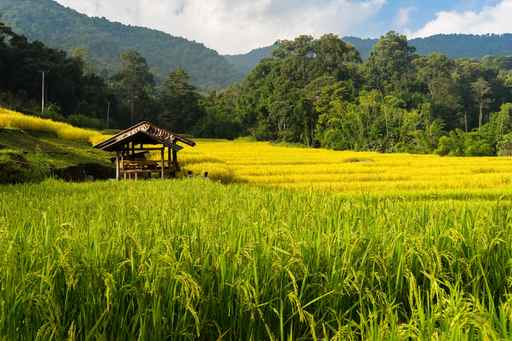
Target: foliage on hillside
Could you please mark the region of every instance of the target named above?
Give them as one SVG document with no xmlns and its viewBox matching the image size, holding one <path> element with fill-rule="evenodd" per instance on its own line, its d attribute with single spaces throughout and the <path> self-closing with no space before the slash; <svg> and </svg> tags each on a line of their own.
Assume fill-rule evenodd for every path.
<svg viewBox="0 0 512 341">
<path fill-rule="evenodd" d="M 254 50 L 246 54 L 223 56 L 201 44 L 154 30 L 138 27 L 129 26 L 111 22 L 103 18 L 91 18 L 64 7 L 51 0 L 0 0 L 0 20 L 5 21 L 17 31 L 34 40 L 39 40 L 51 47 L 62 49 L 70 52 L 78 48 L 87 50 L 92 59 L 91 63 L 98 73 L 105 71 L 111 74 L 116 72 L 120 69 L 119 55 L 128 50 L 137 50 L 146 58 L 160 81 L 170 72 L 182 67 L 191 77 L 193 84 L 202 89 L 223 88 L 242 79 L 246 75 L 263 59 L 272 55 L 272 47 L 265 47 Z M 481 58 L 488 55 L 512 55 L 512 34 L 498 35 L 476 35 L 448 34 L 410 40 L 420 55 L 429 55 L 433 53 L 442 53 L 451 58 Z M 355 47 L 365 60 L 379 39 L 364 39 L 345 36 L 344 40 Z M 55 25 L 59 25 L 59 29 L 55 29 Z"/>
<path fill-rule="evenodd" d="M 512 56 L 512 34 L 495 34 L 481 35 L 459 34 L 443 34 L 422 38 L 417 38 L 409 40 L 409 44 L 417 49 L 418 54 L 426 56 L 436 53 L 444 54 L 450 58 L 466 58 L 479 59 L 488 56 Z M 364 39 L 353 37 L 345 37 L 344 40 L 356 47 L 365 59 L 369 56 L 378 39 Z"/>
<path fill-rule="evenodd" d="M 93 60 L 92 64 L 98 73 L 106 70 L 111 74 L 117 72 L 120 68 L 119 55 L 128 50 L 136 50 L 147 59 L 150 66 L 159 79 L 163 79 L 172 71 L 181 68 L 191 75 L 192 82 L 197 86 L 204 89 L 222 88 L 241 79 L 242 75 L 223 57 L 213 50 L 207 48 L 201 44 L 154 30 L 114 23 L 102 18 L 92 18 L 60 5 L 56 2 L 51 0 L 0 0 L 0 20 L 12 26 L 15 31 L 25 35 L 32 40 L 39 40 L 51 47 L 65 50 L 70 52 L 77 48 L 86 49 Z"/>
<path fill-rule="evenodd" d="M 419 56 L 404 36 L 391 31 L 378 41 L 367 60 L 362 62 L 356 50 L 335 36 L 329 35 L 316 39 L 305 36 L 292 41 L 284 41 L 275 49 L 271 58 L 264 59 L 238 87 L 233 87 L 227 96 L 231 105 L 223 108 L 236 118 L 245 131 L 258 139 L 288 142 L 337 149 L 372 150 L 392 152 L 401 151 L 420 153 L 430 153 L 437 150 L 440 154 L 461 155 L 487 155 L 504 154 L 498 147 L 507 145 L 499 141 L 511 131 L 512 76 L 509 57 L 491 57 L 481 60 L 453 60 L 443 55 Z M 462 153 L 449 149 L 458 145 L 445 140 L 458 129 L 465 145 Z"/>
<path fill-rule="evenodd" d="M 3 76 L 0 80 L 0 105 L 21 111 L 27 112 L 84 127 L 97 129 L 108 128 L 124 128 L 134 124 L 141 120 L 150 120 L 163 125 L 176 132 L 191 131 L 205 113 L 199 103 L 201 96 L 192 85 L 188 74 L 182 69 L 171 72 L 159 86 L 145 58 L 135 51 L 126 51 L 119 56 L 121 66 L 120 71 L 105 80 L 92 72 L 84 51 L 68 57 L 65 52 L 49 48 L 38 42 L 31 43 L 23 36 L 17 34 L 0 22 L 0 72 Z M 44 79 L 45 108 L 41 109 L 42 85 Z M 205 124 L 201 122 L 201 131 L 205 131 Z"/>
</svg>

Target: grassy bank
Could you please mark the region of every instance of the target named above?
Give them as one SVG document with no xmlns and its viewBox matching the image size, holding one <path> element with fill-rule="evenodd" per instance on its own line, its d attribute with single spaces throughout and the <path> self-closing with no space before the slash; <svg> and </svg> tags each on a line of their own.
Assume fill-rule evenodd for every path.
<svg viewBox="0 0 512 341">
<path fill-rule="evenodd" d="M 0 290 L 0 338 L 59 339 L 70 337 L 100 339 L 305 339 L 327 338 L 348 339 L 506 339 L 512 337 L 512 205 L 510 201 L 491 200 L 451 201 L 416 201 L 380 199 L 365 195 L 350 199 L 333 194 L 302 193 L 237 185 L 225 186 L 201 180 L 170 182 L 66 184 L 52 181 L 40 184 L 0 187 Z"/>
<path fill-rule="evenodd" d="M 62 140 L 74 141 L 92 143 L 96 143 L 104 137 L 98 132 L 93 130 L 78 128 L 66 123 L 58 122 L 52 120 L 26 115 L 13 111 L 5 109 L 0 107 L 0 128 L 11 128 L 35 132 L 45 133 L 53 135 Z"/>
<path fill-rule="evenodd" d="M 84 180 L 88 178 L 105 179 L 113 176 L 114 172 L 108 154 L 93 149 L 90 144 L 96 139 L 100 139 L 102 135 L 97 132 L 73 127 L 67 124 L 25 115 L 0 108 L 0 184 L 5 183 L 37 182 L 49 177 L 63 178 L 69 180 Z"/>
</svg>

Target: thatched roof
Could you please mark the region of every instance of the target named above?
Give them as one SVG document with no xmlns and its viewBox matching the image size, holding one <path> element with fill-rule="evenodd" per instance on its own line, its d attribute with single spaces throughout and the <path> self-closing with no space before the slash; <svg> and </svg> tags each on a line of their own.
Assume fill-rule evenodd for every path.
<svg viewBox="0 0 512 341">
<path fill-rule="evenodd" d="M 147 121 L 143 121 L 115 135 L 107 140 L 95 145 L 94 148 L 100 149 L 106 151 L 121 151 L 127 143 L 132 142 L 135 144 L 145 144 L 149 145 L 156 144 L 162 144 L 168 147 L 174 147 L 178 141 L 193 147 L 197 144 L 194 141 L 178 135 L 171 133 L 164 129 L 158 127 Z"/>
</svg>

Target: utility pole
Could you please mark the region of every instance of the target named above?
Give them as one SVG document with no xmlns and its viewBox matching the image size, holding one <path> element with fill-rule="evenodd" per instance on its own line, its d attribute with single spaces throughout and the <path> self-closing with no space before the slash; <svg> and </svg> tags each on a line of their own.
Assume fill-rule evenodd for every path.
<svg viewBox="0 0 512 341">
<path fill-rule="evenodd" d="M 45 106 L 45 72 L 46 71 L 42 71 L 42 91 L 41 110 L 41 114 L 44 114 Z"/>
<path fill-rule="evenodd" d="M 111 103 L 109 100 L 107 103 L 107 129 L 111 128 L 110 127 L 110 109 Z"/>
<path fill-rule="evenodd" d="M 134 117 L 135 105 L 133 97 L 130 104 L 131 109 L 130 112 L 131 112 L 130 117 L 130 124 L 133 125 L 134 123 Z"/>
</svg>

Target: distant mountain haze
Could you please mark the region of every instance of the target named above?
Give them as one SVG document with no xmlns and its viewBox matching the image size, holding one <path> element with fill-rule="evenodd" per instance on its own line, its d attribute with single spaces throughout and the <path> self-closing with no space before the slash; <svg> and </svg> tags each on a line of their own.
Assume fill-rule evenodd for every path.
<svg viewBox="0 0 512 341">
<path fill-rule="evenodd" d="M 244 74 L 248 74 L 262 59 L 270 57 L 272 53 L 274 46 L 269 46 L 271 47 L 266 47 L 260 48 L 253 50 L 246 54 L 232 55 L 226 55 L 225 58 L 241 72 Z"/>
<path fill-rule="evenodd" d="M 441 34 L 428 37 L 410 39 L 409 44 L 415 47 L 419 55 L 429 55 L 433 53 L 440 53 L 452 58 L 472 58 L 479 59 L 486 56 L 505 56 L 512 55 L 512 34 L 496 34 L 482 35 L 460 34 Z M 351 44 L 359 50 L 363 58 L 367 58 L 378 39 L 364 39 L 348 37 L 343 39 Z"/>
<path fill-rule="evenodd" d="M 49 46 L 70 52 L 78 48 L 86 50 L 96 72 L 112 74 L 118 70 L 120 65 L 119 56 L 123 51 L 133 49 L 139 51 L 147 60 L 158 80 L 164 80 L 171 71 L 182 68 L 189 74 L 194 85 L 204 90 L 221 89 L 241 80 L 264 58 L 271 56 L 273 47 L 262 47 L 245 54 L 224 56 L 200 43 L 155 30 L 112 22 L 104 18 L 93 18 L 61 5 L 53 0 L 0 0 L 0 20 L 12 27 L 15 31 L 26 36 L 32 40 L 39 40 Z M 471 35 L 452 34 L 413 39 L 409 41 L 419 54 L 427 55 L 437 51 L 452 58 L 479 58 L 489 55 L 512 55 L 512 34 L 494 35 Z M 361 54 L 362 58 L 367 58 L 378 39 L 364 39 L 353 37 L 344 37 L 345 41 L 353 45 Z"/>
</svg>

